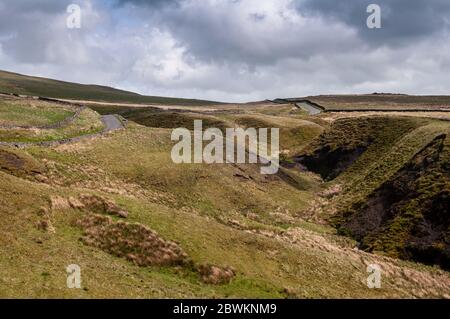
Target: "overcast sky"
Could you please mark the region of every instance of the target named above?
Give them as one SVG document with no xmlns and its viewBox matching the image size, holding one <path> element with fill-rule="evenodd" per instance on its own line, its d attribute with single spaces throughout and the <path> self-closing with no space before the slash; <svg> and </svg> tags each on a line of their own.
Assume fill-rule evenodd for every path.
<svg viewBox="0 0 450 319">
<path fill-rule="evenodd" d="M 333 93 L 397 92 L 419 94 L 450 94 L 450 0 L 205 0 L 39 0 L 0 0 L 0 69 L 76 82 L 102 84 L 150 95 L 189 97 L 227 101 L 248 101 L 279 97 L 289 97 Z M 365 23 L 369 14 L 366 10 L 371 2 L 381 6 L 381 29 L 369 29 Z M 67 28 L 67 6 L 73 3 L 81 6 L 81 29 Z"/>
</svg>

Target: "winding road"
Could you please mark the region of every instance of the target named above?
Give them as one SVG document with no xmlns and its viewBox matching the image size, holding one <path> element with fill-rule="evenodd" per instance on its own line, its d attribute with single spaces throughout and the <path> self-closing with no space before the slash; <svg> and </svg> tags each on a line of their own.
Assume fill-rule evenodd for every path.
<svg viewBox="0 0 450 319">
<path fill-rule="evenodd" d="M 116 115 L 104 115 L 100 117 L 105 127 L 103 131 L 104 133 L 124 128 L 124 126 L 122 122 L 120 121 Z"/>
<path fill-rule="evenodd" d="M 308 112 L 309 112 L 310 115 L 315 115 L 320 114 L 323 110 L 317 107 L 310 103 L 306 102 L 298 102 L 300 103 L 296 103 L 296 106 Z"/>
</svg>

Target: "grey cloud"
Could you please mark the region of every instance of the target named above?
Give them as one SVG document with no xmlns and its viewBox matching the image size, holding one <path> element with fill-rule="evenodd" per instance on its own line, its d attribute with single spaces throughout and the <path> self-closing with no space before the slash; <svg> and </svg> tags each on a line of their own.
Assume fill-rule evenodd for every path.
<svg viewBox="0 0 450 319">
<path fill-rule="evenodd" d="M 0 37 L 4 39 L 1 43 L 5 53 L 12 55 L 19 61 L 25 61 L 31 63 L 42 62 L 45 58 L 47 45 L 53 40 L 54 30 L 54 20 L 56 15 L 65 13 L 66 8 L 70 1 L 59 1 L 57 2 L 48 0 L 39 2 L 30 0 L 31 1 L 12 1 L 4 3 L 0 11 Z"/>
<path fill-rule="evenodd" d="M 19 63 L 31 63 L 35 64 L 44 63 L 75 63 L 81 60 L 77 53 L 80 54 L 86 38 L 92 31 L 89 26 L 89 14 L 88 2 L 84 1 L 63 0 L 57 1 L 46 0 L 42 1 L 25 0 L 23 1 L 11 1 L 4 3 L 4 7 L 0 11 L 0 39 L 3 52 L 12 57 Z M 83 28 L 75 30 L 69 30 L 66 25 L 66 19 L 68 16 L 67 7 L 73 3 L 78 3 L 82 9 L 82 18 Z"/>
<path fill-rule="evenodd" d="M 156 21 L 153 25 L 172 34 L 181 45 L 187 48 L 188 53 L 197 59 L 209 63 L 227 63 L 231 62 L 244 63 L 250 66 L 273 64 L 280 60 L 288 58 L 302 58 L 306 59 L 319 52 L 331 51 L 342 52 L 350 51 L 355 45 L 353 35 L 342 28 L 337 30 L 342 34 L 339 38 L 328 31 L 335 26 L 323 23 L 309 24 L 310 30 L 297 24 L 290 18 L 283 16 L 283 11 L 277 12 L 266 12 L 256 6 L 247 12 L 239 11 L 249 8 L 243 7 L 246 1 L 222 1 L 219 8 L 204 1 L 190 1 L 188 6 L 180 5 L 175 9 L 163 10 L 155 12 L 150 10 L 143 14 L 151 15 L 150 20 Z M 270 18 L 278 20 L 276 27 L 270 19 Z M 287 6 L 284 10 L 291 10 Z"/>
<path fill-rule="evenodd" d="M 130 4 L 132 5 L 149 7 L 154 9 L 156 8 L 160 8 L 170 6 L 175 6 L 184 0 L 117 0 L 116 4 L 119 6 L 124 5 Z"/>
<path fill-rule="evenodd" d="M 53 13 L 58 12 L 66 9 L 67 5 L 75 1 L 61 0 L 56 1 L 52 0 L 42 0 L 38 1 L 32 0 L 18 0 L 16 1 L 5 1 L 1 4 L 0 4 L 3 12 L 8 12 L 16 14 L 25 13 L 34 13 L 38 12 L 45 13 Z"/>
<path fill-rule="evenodd" d="M 376 45 L 387 45 L 396 46 L 409 44 L 418 39 L 433 35 L 435 33 L 442 31 L 449 28 L 450 4 L 449 0 L 338 0 L 299 0 L 297 3 L 297 9 L 301 14 L 310 15 L 317 15 L 330 20 L 334 19 L 345 23 L 358 31 L 360 36 L 367 42 Z M 368 5 L 373 3 L 380 5 L 382 12 L 382 29 L 368 29 L 366 25 L 366 21 L 369 14 L 366 11 Z"/>
</svg>

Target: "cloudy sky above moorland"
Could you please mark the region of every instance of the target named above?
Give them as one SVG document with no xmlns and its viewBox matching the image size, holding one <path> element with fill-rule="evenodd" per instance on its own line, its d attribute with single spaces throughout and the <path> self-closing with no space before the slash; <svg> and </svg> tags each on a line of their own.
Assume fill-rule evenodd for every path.
<svg viewBox="0 0 450 319">
<path fill-rule="evenodd" d="M 102 84 L 138 92 L 142 94 L 200 98 L 227 101 L 249 101 L 269 98 L 301 96 L 313 94 L 391 92 L 422 94 L 450 94 L 450 0 L 187 0 L 0 0 L 0 69 L 76 82 Z M 373 2 L 381 7 L 381 29 L 369 29 L 366 24 L 367 6 Z M 81 7 L 81 29 L 67 29 L 67 6 L 75 3 Z"/>
</svg>

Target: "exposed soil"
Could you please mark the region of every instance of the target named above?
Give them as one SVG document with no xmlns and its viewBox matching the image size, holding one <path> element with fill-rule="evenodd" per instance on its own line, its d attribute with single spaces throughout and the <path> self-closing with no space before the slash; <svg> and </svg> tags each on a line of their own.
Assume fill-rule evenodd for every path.
<svg viewBox="0 0 450 319">
<path fill-rule="evenodd" d="M 349 167 L 360 155 L 366 151 L 367 147 L 363 145 L 350 148 L 339 147 L 333 150 L 328 146 L 318 149 L 311 155 L 306 155 L 300 156 L 295 159 L 296 162 L 304 166 L 313 172 L 321 175 L 324 180 L 331 180 L 335 178 Z"/>
<path fill-rule="evenodd" d="M 356 204 L 349 210 L 342 213 L 345 221 L 340 225 L 341 232 L 349 234 L 359 241 L 362 249 L 369 251 L 383 251 L 391 255 L 406 259 L 410 259 L 428 264 L 436 264 L 450 270 L 450 150 L 445 144 L 446 135 L 441 135 L 428 145 L 419 153 L 392 178 L 383 184 L 364 201 Z"/>
<path fill-rule="evenodd" d="M 44 171 L 44 167 L 32 157 L 26 154 L 19 151 L 14 150 L 5 148 L 0 148 L 0 170 L 5 171 L 10 174 L 16 176 L 21 177 L 40 174 Z"/>
</svg>

